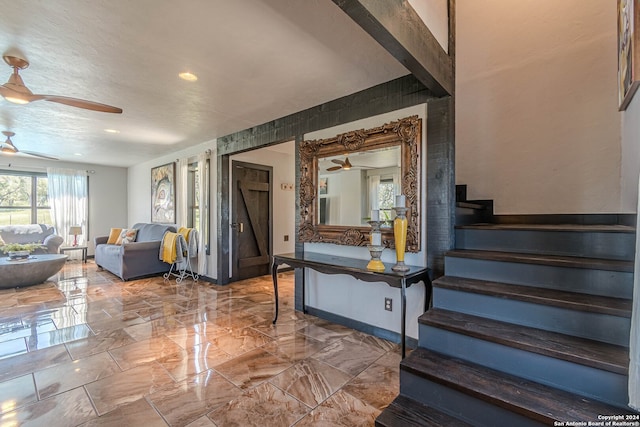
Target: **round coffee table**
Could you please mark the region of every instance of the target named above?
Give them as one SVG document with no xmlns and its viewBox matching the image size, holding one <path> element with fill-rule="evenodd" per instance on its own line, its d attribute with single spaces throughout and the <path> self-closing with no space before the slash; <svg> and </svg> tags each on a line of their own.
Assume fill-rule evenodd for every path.
<svg viewBox="0 0 640 427">
<path fill-rule="evenodd" d="M 28 259 L 22 260 L 12 261 L 6 256 L 0 258 L 0 288 L 9 288 L 34 285 L 41 283 L 61 270 L 69 256 L 60 254 L 39 254 L 30 256 Z"/>
</svg>

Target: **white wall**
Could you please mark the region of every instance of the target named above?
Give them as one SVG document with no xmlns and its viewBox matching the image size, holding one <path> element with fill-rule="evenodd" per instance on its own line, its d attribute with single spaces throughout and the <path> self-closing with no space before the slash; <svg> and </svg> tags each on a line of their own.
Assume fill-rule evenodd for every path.
<svg viewBox="0 0 640 427">
<path fill-rule="evenodd" d="M 362 282 L 345 275 L 326 275 L 307 269 L 306 287 L 306 305 L 384 329 L 400 333 L 400 291 L 383 283 L 372 283 Z M 423 104 L 353 122 L 307 134 L 304 136 L 305 140 L 321 139 L 333 137 L 338 134 L 354 130 L 376 127 L 389 122 L 413 115 L 418 115 L 423 121 L 421 181 L 422 192 L 421 205 L 422 213 L 426 208 L 426 128 L 427 106 Z M 417 318 L 424 312 L 424 286 L 421 284 L 410 287 L 407 291 L 407 336 L 417 338 L 418 334 Z M 305 243 L 304 247 L 305 251 L 362 259 L 370 259 L 370 254 L 366 247 L 354 247 L 317 243 Z M 410 265 L 426 266 L 426 216 L 422 214 L 422 231 L 421 252 L 405 254 L 405 262 Z M 395 263 L 395 252 L 387 249 L 382 254 L 382 262 Z M 393 298 L 393 312 L 384 311 L 384 298 Z M 356 199 L 354 206 L 360 204 Z"/>
<path fill-rule="evenodd" d="M 625 111 L 622 114 L 622 171 L 621 176 L 622 212 L 636 212 L 638 201 L 638 182 L 640 170 L 640 119 L 640 92 L 637 92 Z"/>
<path fill-rule="evenodd" d="M 467 184 L 470 199 L 493 199 L 496 212 L 506 214 L 564 213 L 611 213 L 635 211 L 633 203 L 622 202 L 620 178 L 621 146 L 620 115 L 617 109 L 617 64 L 616 1 L 546 0 L 508 2 L 508 8 L 503 0 L 457 1 L 456 150 L 456 183 Z"/>
<path fill-rule="evenodd" d="M 173 162 L 180 158 L 186 158 L 200 154 L 211 149 L 210 176 L 210 254 L 208 258 L 207 276 L 211 278 L 217 278 L 217 235 L 216 231 L 217 217 L 216 193 L 217 183 L 216 160 L 216 141 L 213 140 L 182 150 L 128 168 L 128 206 L 127 225 L 132 225 L 139 222 L 150 222 L 151 218 L 151 168 Z"/>
<path fill-rule="evenodd" d="M 96 173 L 88 173 L 89 181 L 89 231 L 85 236 L 88 240 L 88 254 L 93 256 L 95 247 L 92 239 L 97 236 L 108 235 L 111 227 L 122 227 L 126 225 L 127 221 L 127 168 L 103 166 L 83 163 L 62 162 L 23 157 L 15 157 L 1 156 L 0 161 L 0 169 L 36 172 L 46 172 L 47 167 L 65 168 L 72 169 L 93 171 Z M 6 166 L 11 163 L 11 168 Z"/>
<path fill-rule="evenodd" d="M 273 254 L 293 253 L 295 249 L 295 153 L 294 142 L 287 142 L 276 146 L 254 150 L 230 156 L 230 161 L 239 161 L 273 167 Z M 280 184 L 291 184 L 293 188 L 282 190 Z M 233 192 L 230 187 L 230 206 L 233 206 Z M 233 247 L 230 240 L 229 244 L 230 252 L 230 263 L 233 256 L 232 252 Z M 284 235 L 288 236 L 288 241 L 284 241 Z M 233 270 L 230 266 L 230 275 Z M 230 239 L 232 234 L 230 229 Z"/>
<path fill-rule="evenodd" d="M 425 24 L 432 33 L 445 52 L 448 52 L 448 0 L 409 0 L 410 4 L 421 18 Z"/>
</svg>

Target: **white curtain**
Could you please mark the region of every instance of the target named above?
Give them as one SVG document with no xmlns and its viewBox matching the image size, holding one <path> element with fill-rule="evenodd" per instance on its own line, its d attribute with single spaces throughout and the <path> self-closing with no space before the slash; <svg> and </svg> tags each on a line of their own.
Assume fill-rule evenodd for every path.
<svg viewBox="0 0 640 427">
<path fill-rule="evenodd" d="M 188 173 L 189 161 L 186 157 L 182 159 L 178 159 L 177 164 L 177 180 L 176 203 L 176 224 L 178 228 L 182 226 L 186 227 L 188 223 Z"/>
<path fill-rule="evenodd" d="M 634 271 L 634 284 L 631 325 L 630 342 L 630 359 L 628 384 L 629 400 L 629 406 L 636 410 L 640 410 L 640 332 L 638 323 L 640 322 L 640 234 L 636 233 L 636 251 Z M 636 230 L 640 230 L 640 216 L 639 214 Z M 639 197 L 637 213 L 640 213 L 640 197 Z"/>
<path fill-rule="evenodd" d="M 379 210 L 379 203 L 378 199 L 380 180 L 380 175 L 370 175 L 369 178 L 369 205 L 370 210 Z"/>
<path fill-rule="evenodd" d="M 78 244 L 83 245 L 86 243 L 88 220 L 88 194 L 87 175 L 85 170 L 79 170 L 56 168 L 47 168 L 48 186 L 48 194 L 51 211 L 51 216 L 57 233 L 65 239 L 65 245 L 72 245 L 74 237 L 69 235 L 70 226 L 81 226 L 82 230 L 82 234 L 78 236 Z M 67 254 L 73 259 L 80 259 L 81 255 L 80 251 L 72 251 Z"/>
<path fill-rule="evenodd" d="M 208 270 L 207 263 L 208 258 L 206 252 L 207 239 L 209 235 L 208 231 L 209 207 L 209 180 L 210 180 L 207 161 L 209 157 L 209 153 L 203 153 L 197 157 L 197 168 L 198 180 L 200 187 L 198 204 L 200 211 L 198 228 L 200 232 L 198 246 L 198 275 L 206 275 Z"/>
<path fill-rule="evenodd" d="M 392 176 L 394 188 L 394 196 L 396 196 L 402 194 L 401 188 L 400 175 L 398 174 L 393 174 Z"/>
</svg>

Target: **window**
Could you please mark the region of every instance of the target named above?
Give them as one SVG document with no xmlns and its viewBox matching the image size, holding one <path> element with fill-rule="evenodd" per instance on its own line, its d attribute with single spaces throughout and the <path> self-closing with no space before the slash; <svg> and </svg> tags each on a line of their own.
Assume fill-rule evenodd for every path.
<svg viewBox="0 0 640 427">
<path fill-rule="evenodd" d="M 209 223 L 206 206 L 204 210 L 200 205 L 203 201 L 205 204 L 209 200 L 208 187 L 201 185 L 200 178 L 209 183 L 209 159 L 203 162 L 204 166 L 203 174 L 199 172 L 198 162 L 190 163 L 188 167 L 188 187 L 187 204 L 188 208 L 187 223 L 187 227 L 194 228 L 198 231 L 200 237 L 203 241 L 206 254 L 210 254 L 209 239 Z M 204 213 L 205 217 L 205 221 L 200 222 L 200 216 Z M 205 194 L 200 193 L 204 190 Z"/>
<path fill-rule="evenodd" d="M 393 179 L 381 179 L 378 188 L 378 204 L 380 211 L 380 220 L 389 220 L 393 219 L 394 215 L 393 209 L 395 202 L 395 187 Z"/>
<path fill-rule="evenodd" d="M 5 171 L 0 171 L 0 225 L 34 224 L 37 223 L 52 224 L 48 196 L 48 180 L 46 174 L 42 173 L 36 173 Z"/>
</svg>

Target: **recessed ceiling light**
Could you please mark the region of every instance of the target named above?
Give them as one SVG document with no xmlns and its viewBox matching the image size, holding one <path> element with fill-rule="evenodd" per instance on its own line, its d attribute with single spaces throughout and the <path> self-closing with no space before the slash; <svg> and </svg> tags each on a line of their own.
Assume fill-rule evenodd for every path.
<svg viewBox="0 0 640 427">
<path fill-rule="evenodd" d="M 104 129 L 104 132 L 115 134 L 121 133 L 120 132 L 120 131 L 115 129 Z"/>
<path fill-rule="evenodd" d="M 194 74 L 190 72 L 186 71 L 178 74 L 179 77 L 185 81 L 194 82 L 198 80 L 198 77 Z"/>
<path fill-rule="evenodd" d="M 82 156 L 82 153 L 74 153 L 75 156 Z"/>
</svg>

